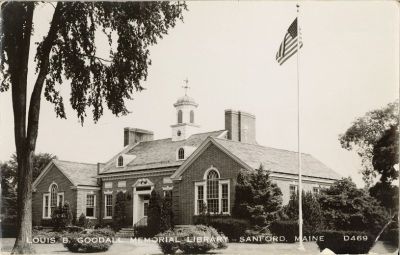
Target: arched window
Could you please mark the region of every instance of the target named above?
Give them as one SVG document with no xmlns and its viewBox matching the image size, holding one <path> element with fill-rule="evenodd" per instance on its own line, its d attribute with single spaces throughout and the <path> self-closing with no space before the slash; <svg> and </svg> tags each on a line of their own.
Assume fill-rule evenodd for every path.
<svg viewBox="0 0 400 255">
<path fill-rule="evenodd" d="M 190 123 L 194 123 L 194 112 L 192 109 L 190 112 Z"/>
<path fill-rule="evenodd" d="M 182 149 L 181 147 L 178 151 L 178 159 L 180 160 L 185 158 L 184 151 L 183 147 Z"/>
<path fill-rule="evenodd" d="M 219 211 L 219 176 L 217 172 L 218 171 L 212 170 L 207 174 L 207 203 L 208 211 L 211 213 L 218 213 Z"/>
<path fill-rule="evenodd" d="M 182 110 L 179 110 L 178 113 L 178 123 L 182 123 L 182 119 L 183 117 L 182 114 L 183 116 Z"/>
<path fill-rule="evenodd" d="M 50 188 L 50 201 L 51 215 L 56 208 L 57 206 L 57 204 L 58 188 L 56 184 L 52 184 Z"/>
<path fill-rule="evenodd" d="M 118 167 L 122 167 L 123 165 L 123 156 L 119 156 L 118 158 L 118 162 L 117 163 Z"/>
</svg>

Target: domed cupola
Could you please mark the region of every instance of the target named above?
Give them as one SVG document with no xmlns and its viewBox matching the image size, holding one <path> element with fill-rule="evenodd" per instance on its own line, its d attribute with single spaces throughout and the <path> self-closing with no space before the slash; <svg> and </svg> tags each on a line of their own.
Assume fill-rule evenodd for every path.
<svg viewBox="0 0 400 255">
<path fill-rule="evenodd" d="M 176 124 L 171 125 L 172 129 L 172 140 L 175 141 L 185 140 L 190 136 L 198 131 L 199 126 L 195 124 L 195 111 L 198 105 L 193 98 L 187 95 L 187 89 L 189 88 L 188 84 L 188 80 L 186 78 L 185 83 L 187 84 L 183 87 L 185 90 L 185 95 L 179 98 L 174 105 L 176 112 Z"/>
</svg>

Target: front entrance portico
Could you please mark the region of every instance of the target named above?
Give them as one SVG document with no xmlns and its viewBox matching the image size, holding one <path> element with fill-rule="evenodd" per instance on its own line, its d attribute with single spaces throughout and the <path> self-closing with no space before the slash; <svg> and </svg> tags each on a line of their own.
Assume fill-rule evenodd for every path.
<svg viewBox="0 0 400 255">
<path fill-rule="evenodd" d="M 132 185 L 133 191 L 133 197 L 132 195 L 133 203 L 133 226 L 138 225 L 147 225 L 147 207 L 148 209 L 150 195 L 153 189 L 154 189 L 154 185 L 150 180 L 146 178 L 143 178 L 138 180 Z"/>
</svg>

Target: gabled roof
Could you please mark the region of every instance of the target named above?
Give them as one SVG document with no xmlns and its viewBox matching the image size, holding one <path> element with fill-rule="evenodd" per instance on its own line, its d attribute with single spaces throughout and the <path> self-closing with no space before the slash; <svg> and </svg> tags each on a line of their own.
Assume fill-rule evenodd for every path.
<svg viewBox="0 0 400 255">
<path fill-rule="evenodd" d="M 253 144 L 238 142 L 230 140 L 218 138 L 211 138 L 204 142 L 199 148 L 172 176 L 172 178 L 178 178 L 193 161 L 204 151 L 208 144 L 212 143 L 218 147 L 223 151 L 230 156 L 244 167 L 248 169 L 258 169 L 262 163 L 264 168 L 272 171 L 270 172 L 297 175 L 298 173 L 298 156 L 297 152 L 273 148 Z M 302 153 L 302 175 L 305 176 L 315 177 L 335 180 L 340 178 L 340 175 L 335 172 L 324 164 L 309 154 Z"/>
<path fill-rule="evenodd" d="M 100 174 L 119 173 L 121 172 L 170 167 L 179 167 L 184 161 L 176 159 L 176 153 L 177 149 L 184 146 L 197 148 L 208 137 L 218 137 L 222 135 L 227 131 L 223 130 L 219 130 L 217 131 L 195 134 L 194 134 L 185 140 L 178 141 L 174 141 L 170 138 L 150 141 L 139 142 L 139 143 L 124 150 L 112 158 L 102 170 Z M 115 163 L 118 156 L 124 154 L 136 156 L 124 167 L 117 167 Z"/>
<path fill-rule="evenodd" d="M 97 165 L 95 164 L 84 163 L 67 161 L 57 160 L 53 160 L 54 163 L 58 168 L 60 170 L 72 181 L 75 186 L 80 185 L 98 186 L 97 185 L 97 179 L 95 178 L 97 174 Z"/>
<path fill-rule="evenodd" d="M 97 174 L 97 168 L 96 164 L 92 164 L 75 162 L 59 160 L 54 158 L 43 170 L 34 182 L 32 187 L 35 188 L 38 183 L 44 178 L 47 173 L 53 166 L 57 167 L 64 176 L 75 186 L 81 185 L 86 186 L 97 186 L 97 179 L 95 178 Z"/>
</svg>

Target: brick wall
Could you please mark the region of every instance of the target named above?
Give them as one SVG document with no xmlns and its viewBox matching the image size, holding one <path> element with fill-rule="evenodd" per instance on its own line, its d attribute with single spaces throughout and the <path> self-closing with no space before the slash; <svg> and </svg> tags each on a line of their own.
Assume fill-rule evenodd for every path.
<svg viewBox="0 0 400 255">
<path fill-rule="evenodd" d="M 72 213 L 76 215 L 76 190 L 72 190 L 71 187 L 73 185 L 60 171 L 54 164 L 51 168 L 38 184 L 36 187 L 36 192 L 33 193 L 32 204 L 32 215 L 33 225 L 41 225 L 42 218 L 43 212 L 43 193 L 49 193 L 49 188 L 53 181 L 58 185 L 58 192 L 64 192 L 64 201 L 68 201 L 70 204 Z"/>
<path fill-rule="evenodd" d="M 193 224 L 195 191 L 194 182 L 202 180 L 206 170 L 212 166 L 219 170 L 220 178 L 224 179 L 229 178 L 230 180 L 230 205 L 232 209 L 235 198 L 235 193 L 236 179 L 239 172 L 242 167 L 214 145 L 212 143 L 186 170 L 182 175 L 182 181 L 174 181 L 173 198 L 173 203 L 175 219 L 175 224 Z"/>
<path fill-rule="evenodd" d="M 116 196 L 119 191 L 125 191 L 126 196 L 129 198 L 126 202 L 126 210 L 128 222 L 128 226 L 132 226 L 133 210 L 133 189 L 132 187 L 138 179 L 145 178 L 149 179 L 154 185 L 154 188 L 162 197 L 163 193 L 162 187 L 163 187 L 163 177 L 169 177 L 168 173 L 167 175 L 154 176 L 148 177 L 134 177 L 136 178 L 128 177 L 124 177 L 119 179 L 111 180 L 102 180 L 100 208 L 101 222 L 104 224 L 112 224 L 113 219 L 104 219 L 105 209 L 105 197 L 104 193 L 111 191 L 113 196 L 113 209 L 116 201 Z M 119 181 L 126 181 L 126 187 L 124 188 L 117 186 Z M 112 182 L 112 188 L 105 188 L 104 185 L 105 182 Z"/>
</svg>

